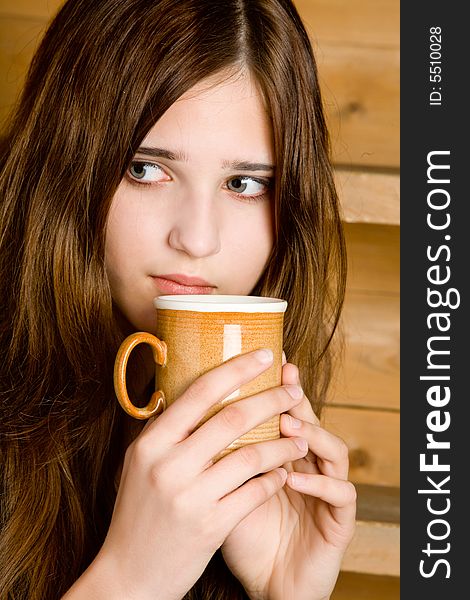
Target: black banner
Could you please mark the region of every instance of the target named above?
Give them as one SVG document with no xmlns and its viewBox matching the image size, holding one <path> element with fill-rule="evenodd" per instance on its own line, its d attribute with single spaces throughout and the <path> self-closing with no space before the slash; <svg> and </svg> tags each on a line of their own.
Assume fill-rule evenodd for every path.
<svg viewBox="0 0 470 600">
<path fill-rule="evenodd" d="M 401 599 L 468 598 L 468 554 L 466 540 L 470 533 L 468 513 L 470 509 L 469 483 L 470 442 L 469 394 L 466 388 L 466 374 L 470 372 L 470 354 L 467 342 L 470 333 L 468 307 L 470 269 L 468 265 L 470 257 L 469 194 L 464 185 L 466 174 L 470 173 L 469 151 L 463 147 L 469 131 L 467 98 L 468 24 L 463 15 L 463 3 L 430 1 L 401 3 L 401 342 Z"/>
</svg>

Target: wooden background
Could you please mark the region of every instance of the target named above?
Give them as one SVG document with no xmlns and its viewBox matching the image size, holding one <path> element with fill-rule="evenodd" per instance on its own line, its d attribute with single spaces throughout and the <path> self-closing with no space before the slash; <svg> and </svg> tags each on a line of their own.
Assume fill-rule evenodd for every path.
<svg viewBox="0 0 470 600">
<path fill-rule="evenodd" d="M 347 238 L 350 271 L 343 325 L 345 344 L 344 360 L 334 383 L 330 402 L 322 418 L 325 426 L 342 437 L 350 448 L 351 479 L 358 485 L 358 523 L 356 535 L 345 558 L 333 600 L 390 600 L 399 598 L 399 505 L 400 467 L 399 426 L 399 243 L 400 239 L 399 184 L 399 0 L 294 0 L 307 26 L 316 53 L 333 144 L 338 187 L 342 201 Z"/>
<path fill-rule="evenodd" d="M 327 115 L 332 138 L 338 187 L 342 203 L 347 237 L 350 273 L 343 323 L 346 344 L 343 363 L 333 384 L 331 399 L 323 415 L 324 425 L 342 437 L 350 447 L 351 477 L 358 487 L 358 524 L 356 536 L 345 558 L 333 600 L 391 600 L 399 597 L 399 246 L 399 0 L 294 0 L 307 27 L 316 53 Z M 47 22 L 61 4 L 61 0 L 0 0 L 0 130 L 21 87 L 31 56 Z"/>
</svg>

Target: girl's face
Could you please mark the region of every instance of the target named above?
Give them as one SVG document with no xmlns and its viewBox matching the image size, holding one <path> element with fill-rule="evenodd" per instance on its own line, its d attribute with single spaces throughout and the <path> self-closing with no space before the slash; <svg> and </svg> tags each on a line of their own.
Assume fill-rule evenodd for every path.
<svg viewBox="0 0 470 600">
<path fill-rule="evenodd" d="M 114 196 L 108 219 L 105 260 L 113 297 L 124 317 L 136 330 L 155 331 L 153 297 L 165 294 L 250 294 L 265 266 L 273 244 L 272 203 L 272 185 L 274 172 L 272 130 L 262 99 L 251 77 L 245 73 L 226 80 L 211 78 L 200 83 L 175 102 L 148 133 Z"/>
</svg>

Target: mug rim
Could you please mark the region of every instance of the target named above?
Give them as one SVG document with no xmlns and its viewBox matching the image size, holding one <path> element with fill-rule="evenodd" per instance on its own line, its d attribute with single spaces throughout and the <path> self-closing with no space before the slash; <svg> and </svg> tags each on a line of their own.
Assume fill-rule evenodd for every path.
<svg viewBox="0 0 470 600">
<path fill-rule="evenodd" d="M 183 294 L 179 295 L 164 295 L 154 298 L 154 307 L 158 309 L 185 310 L 199 312 L 229 312 L 252 313 L 284 313 L 287 307 L 287 301 L 278 298 L 257 296 L 231 295 L 201 294 Z"/>
</svg>

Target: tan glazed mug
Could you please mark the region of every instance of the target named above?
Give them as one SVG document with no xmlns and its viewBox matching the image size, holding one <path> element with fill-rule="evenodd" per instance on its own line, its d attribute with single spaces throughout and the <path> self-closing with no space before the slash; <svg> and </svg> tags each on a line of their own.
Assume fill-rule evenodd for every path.
<svg viewBox="0 0 470 600">
<path fill-rule="evenodd" d="M 198 425 L 202 424 L 227 404 L 281 384 L 283 336 L 283 323 L 287 302 L 282 299 L 250 296 L 210 295 L 168 295 L 155 298 L 154 303 L 156 310 L 156 336 L 141 331 L 130 335 L 123 341 L 116 356 L 114 374 L 114 385 L 117 397 L 123 409 L 130 415 L 138 419 L 145 419 L 157 415 L 179 397 L 198 377 L 234 356 L 263 348 L 271 348 L 274 358 L 271 367 L 212 407 Z M 130 353 L 140 342 L 151 345 L 156 366 L 155 390 L 147 406 L 143 408 L 136 407 L 129 398 L 126 386 L 126 369 Z M 259 441 L 280 438 L 278 415 L 242 436 L 216 457 L 218 459 L 236 448 Z"/>
</svg>

